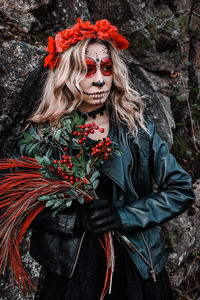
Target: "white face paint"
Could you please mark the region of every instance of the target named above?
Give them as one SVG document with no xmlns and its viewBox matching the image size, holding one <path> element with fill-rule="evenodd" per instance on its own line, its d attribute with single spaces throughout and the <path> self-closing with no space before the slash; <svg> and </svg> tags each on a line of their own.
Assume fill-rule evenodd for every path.
<svg viewBox="0 0 200 300">
<path fill-rule="evenodd" d="M 86 50 L 86 60 L 88 71 L 86 75 L 80 82 L 80 86 L 84 92 L 84 96 L 83 101 L 80 106 L 81 111 L 91 111 L 103 105 L 107 99 L 110 93 L 113 78 L 112 73 L 112 62 L 107 48 L 104 44 L 95 43 L 89 45 Z"/>
</svg>

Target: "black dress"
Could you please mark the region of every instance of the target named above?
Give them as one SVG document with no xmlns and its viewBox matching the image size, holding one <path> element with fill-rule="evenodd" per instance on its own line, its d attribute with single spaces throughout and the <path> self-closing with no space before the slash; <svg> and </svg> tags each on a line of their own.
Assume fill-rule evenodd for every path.
<svg viewBox="0 0 200 300">
<path fill-rule="evenodd" d="M 64 278 L 56 274 L 43 269 L 42 272 L 37 292 L 34 300 L 99 300 L 103 289 L 106 270 L 106 255 L 99 241 L 100 237 L 103 243 L 104 241 L 103 235 L 99 237 L 90 232 L 87 232 L 84 239 L 77 264 L 72 278 L 67 280 Z M 109 300 L 174 300 L 174 298 L 170 282 L 166 271 L 164 268 L 157 276 L 157 280 L 155 283 L 152 278 L 145 280 L 142 278 L 134 263 L 131 259 L 127 251 L 114 235 L 115 265 L 115 269 L 113 274 L 113 278 L 111 294 L 107 293 L 104 299 Z M 101 174 L 99 184 L 96 191 L 97 194 L 100 199 L 112 199 L 112 183 L 110 179 L 103 174 Z M 110 126 L 109 136 L 112 141 L 112 136 L 114 133 L 114 127 Z"/>
</svg>

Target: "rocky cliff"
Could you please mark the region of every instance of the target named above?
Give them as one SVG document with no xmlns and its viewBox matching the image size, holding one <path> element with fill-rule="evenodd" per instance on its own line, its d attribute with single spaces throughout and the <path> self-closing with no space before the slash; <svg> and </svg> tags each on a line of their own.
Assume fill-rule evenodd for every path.
<svg viewBox="0 0 200 300">
<path fill-rule="evenodd" d="M 197 197 L 197 201 L 193 208 L 178 218 L 163 226 L 167 243 L 169 254 L 168 268 L 173 286 L 177 293 L 179 299 L 198 299 L 189 297 L 187 283 L 193 279 L 193 292 L 200 297 L 200 291 L 196 287 L 200 282 L 199 268 L 200 248 L 200 240 L 198 232 L 200 224 L 200 185 L 198 179 L 200 175 L 199 155 L 200 151 L 200 46 L 200 0 L 185 0 L 181 1 L 173 0 L 151 0 L 147 1 L 117 0 L 113 1 L 105 0 L 54 0 L 0 0 L 0 74 L 1 78 L 0 87 L 1 100 L 0 105 L 0 139 L 1 145 L 0 154 L 5 157 L 9 154 L 16 141 L 19 132 L 40 96 L 40 91 L 45 75 L 43 63 L 48 36 L 56 33 L 75 23 L 77 17 L 88 20 L 94 21 L 105 18 L 118 27 L 121 34 L 125 35 L 131 44 L 126 55 L 134 88 L 142 94 L 147 94 L 148 98 L 145 102 L 147 113 L 155 123 L 158 131 L 162 137 L 174 151 L 179 161 L 193 176 Z M 5 275 L 1 277 L 0 300 L 33 299 L 34 292 L 30 289 L 28 297 L 20 294 L 17 284 L 12 290 L 11 283 L 11 276 L 8 268 Z M 28 253 L 29 233 L 21 245 L 24 265 L 33 283 L 37 283 L 40 266 L 30 258 Z"/>
</svg>

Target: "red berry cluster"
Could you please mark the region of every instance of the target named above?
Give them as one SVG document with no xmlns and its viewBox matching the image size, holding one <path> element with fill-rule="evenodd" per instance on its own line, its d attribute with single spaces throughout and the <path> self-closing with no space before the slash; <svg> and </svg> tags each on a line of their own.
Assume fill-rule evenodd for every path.
<svg viewBox="0 0 200 300">
<path fill-rule="evenodd" d="M 62 149 L 64 150 L 65 154 L 62 155 L 62 160 L 54 160 L 53 162 L 58 173 L 61 177 L 67 181 L 72 185 L 73 185 L 78 182 L 77 188 L 83 184 L 87 184 L 89 182 L 88 181 L 85 177 L 82 179 L 78 177 L 74 176 L 72 169 L 73 167 L 72 158 L 71 156 L 67 154 L 67 148 Z M 90 134 L 94 134 L 95 130 L 99 130 L 102 134 L 104 132 L 104 128 L 98 128 L 100 127 L 93 122 L 83 125 L 79 125 L 77 130 L 73 131 L 73 136 L 77 136 L 79 144 L 82 145 L 86 141 L 86 137 Z M 108 159 L 109 157 L 109 153 L 113 150 L 109 147 L 112 143 L 108 137 L 104 140 L 101 140 L 97 145 L 92 148 L 92 155 L 95 159 L 103 159 L 101 158 Z M 79 154 L 76 155 L 76 158 L 80 156 L 83 151 L 82 147 L 81 146 Z M 68 170 L 67 172 L 66 170 L 66 166 Z"/>
<path fill-rule="evenodd" d="M 73 134 L 74 136 L 78 136 L 79 138 L 78 142 L 80 143 L 78 144 L 82 144 L 86 141 L 86 137 L 90 134 L 94 134 L 95 130 L 99 130 L 102 134 L 104 132 L 104 128 L 99 128 L 98 124 L 97 126 L 93 121 L 92 123 L 88 123 L 84 125 L 80 125 L 78 126 L 79 130 L 74 131 Z"/>
<path fill-rule="evenodd" d="M 84 183 L 87 184 L 88 182 L 89 181 L 85 178 L 81 179 L 77 177 L 75 177 L 73 173 L 68 174 L 63 170 L 62 166 L 65 164 L 68 168 L 70 170 L 72 169 L 73 165 L 71 161 L 71 156 L 69 156 L 65 154 L 62 155 L 63 160 L 54 160 L 53 162 L 56 166 L 57 171 L 65 180 L 71 182 L 69 183 L 73 185 L 76 182 L 80 182 L 80 185 L 79 183 L 78 187 Z M 57 166 L 58 162 L 61 166 Z M 63 149 L 66 151 L 66 148 Z"/>
<path fill-rule="evenodd" d="M 109 147 L 112 143 L 109 137 L 107 137 L 104 142 L 102 139 L 96 146 L 92 148 L 92 156 L 97 156 L 95 157 L 101 158 L 103 157 L 106 161 L 109 157 L 109 155 L 112 151 L 113 150 Z"/>
</svg>

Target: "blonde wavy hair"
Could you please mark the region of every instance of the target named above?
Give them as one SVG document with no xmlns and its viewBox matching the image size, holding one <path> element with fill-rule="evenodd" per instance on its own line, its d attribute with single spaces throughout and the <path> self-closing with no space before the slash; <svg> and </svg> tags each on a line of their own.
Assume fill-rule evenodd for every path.
<svg viewBox="0 0 200 300">
<path fill-rule="evenodd" d="M 113 113 L 109 116 L 116 121 L 118 125 L 122 122 L 128 126 L 128 131 L 137 136 L 138 128 L 137 124 L 146 130 L 146 127 L 143 115 L 143 104 L 142 97 L 132 88 L 128 74 L 128 70 L 121 52 L 117 51 L 112 42 L 95 39 L 85 39 L 72 46 L 62 54 L 59 64 L 54 70 L 49 69 L 47 78 L 44 85 L 43 94 L 38 107 L 35 112 L 28 120 L 32 122 L 41 123 L 48 121 L 51 123 L 56 123 L 63 115 L 72 113 L 73 111 L 77 109 L 83 100 L 84 95 L 79 83 L 83 79 L 87 72 L 87 65 L 85 61 L 85 54 L 87 46 L 91 43 L 97 42 L 106 45 L 109 51 L 113 65 L 113 82 L 110 95 L 106 101 L 106 107 L 108 112 L 112 112 Z"/>
</svg>

